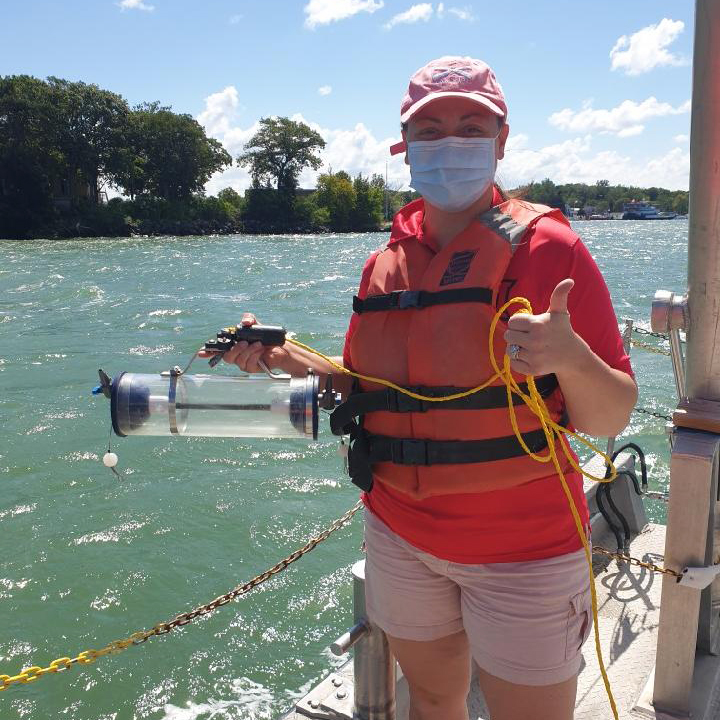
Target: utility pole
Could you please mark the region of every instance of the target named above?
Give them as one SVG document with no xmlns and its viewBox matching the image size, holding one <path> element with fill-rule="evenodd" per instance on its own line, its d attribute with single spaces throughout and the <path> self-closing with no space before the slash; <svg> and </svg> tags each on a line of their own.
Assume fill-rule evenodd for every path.
<svg viewBox="0 0 720 720">
<path fill-rule="evenodd" d="M 384 217 L 386 221 L 389 219 L 388 194 L 388 162 L 386 159 L 385 185 L 384 187 L 385 199 L 385 210 Z"/>
</svg>

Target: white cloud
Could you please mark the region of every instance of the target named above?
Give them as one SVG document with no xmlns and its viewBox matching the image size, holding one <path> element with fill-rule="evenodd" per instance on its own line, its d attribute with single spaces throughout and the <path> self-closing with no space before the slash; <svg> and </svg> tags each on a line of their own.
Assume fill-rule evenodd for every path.
<svg viewBox="0 0 720 720">
<path fill-rule="evenodd" d="M 433 7 L 431 3 L 421 3 L 412 6 L 407 10 L 394 16 L 383 26 L 385 30 L 389 30 L 396 25 L 401 24 L 409 24 L 421 21 L 427 22 L 433 15 Z"/>
<path fill-rule="evenodd" d="M 205 99 L 205 108 L 197 117 L 198 122 L 205 127 L 206 132 L 213 137 L 221 137 L 230 131 L 231 125 L 238 111 L 239 105 L 239 98 L 237 89 L 233 86 L 227 86 L 222 91 L 212 94 Z"/>
<path fill-rule="evenodd" d="M 599 179 L 608 179 L 610 183 L 644 187 L 653 186 L 676 190 L 687 190 L 689 185 L 689 153 L 685 149 L 675 147 L 662 155 L 641 159 L 622 154 L 614 150 L 608 151 L 592 152 L 592 137 L 587 136 L 536 149 L 530 149 L 528 136 L 521 134 L 510 138 L 506 147 L 506 155 L 499 167 L 497 178 L 505 188 L 511 188 L 534 181 L 540 181 L 547 177 L 559 184 L 577 182 L 593 184 Z"/>
<path fill-rule="evenodd" d="M 437 15 L 440 19 L 444 17 L 445 9 L 444 2 L 443 4 L 442 2 L 438 4 L 437 11 Z"/>
<path fill-rule="evenodd" d="M 292 120 L 304 122 L 321 135 L 326 143 L 325 149 L 320 153 L 324 164 L 319 171 L 306 170 L 300 177 L 301 186 L 314 188 L 318 174 L 331 169 L 335 172 L 343 170 L 354 176 L 360 173 L 368 177 L 375 173 L 385 175 L 386 161 L 388 165 L 388 181 L 392 187 L 408 187 L 409 171 L 405 164 L 403 155 L 390 156 L 389 147 L 401 138 L 397 137 L 379 139 L 362 123 L 357 123 L 352 129 L 334 129 L 324 128 L 298 114 L 294 114 Z"/>
<path fill-rule="evenodd" d="M 686 59 L 668 51 L 667 47 L 673 42 L 684 29 L 684 22 L 664 18 L 658 24 L 648 26 L 629 36 L 624 35 L 619 38 L 610 52 L 611 70 L 624 70 L 627 75 L 638 75 L 649 71 L 658 66 L 674 65 L 675 66 L 689 64 Z"/>
<path fill-rule="evenodd" d="M 155 8 L 155 6 L 146 4 L 143 0 L 121 0 L 118 4 L 122 10 L 137 9 L 145 11 L 153 11 Z"/>
<path fill-rule="evenodd" d="M 449 12 L 454 15 L 459 19 L 463 21 L 472 22 L 475 20 L 474 14 L 473 14 L 471 9 L 468 5 L 468 7 L 460 8 L 453 7 L 449 8 Z"/>
<path fill-rule="evenodd" d="M 364 124 L 359 123 L 350 129 L 336 129 L 324 128 L 296 113 L 291 119 L 304 122 L 322 135 L 327 147 L 320 153 L 324 166 L 318 171 L 306 170 L 299 179 L 301 187 L 314 187 L 319 172 L 346 170 L 352 177 L 360 173 L 368 177 L 375 173 L 385 175 L 386 160 L 388 164 L 388 180 L 392 187 L 408 187 L 409 172 L 402 155 L 391 157 L 388 149 L 400 137 L 376 138 Z M 234 159 L 242 152 L 244 145 L 260 127 L 257 121 L 248 127 L 242 127 L 237 124 L 237 117 L 240 106 L 239 93 L 233 85 L 205 98 L 205 108 L 197 117 L 198 122 L 205 127 L 208 134 L 218 139 Z M 233 166 L 213 176 L 206 187 L 206 192 L 213 195 L 225 187 L 231 187 L 240 193 L 250 186 L 251 180 L 246 168 Z"/>
<path fill-rule="evenodd" d="M 239 24 L 243 17 L 243 15 L 239 14 L 237 14 L 232 16 L 229 20 L 230 24 L 234 25 Z"/>
<path fill-rule="evenodd" d="M 325 85 L 318 88 L 318 93 L 322 96 L 326 96 L 332 93 L 332 87 L 329 85 Z"/>
<path fill-rule="evenodd" d="M 685 134 L 679 134 L 675 136 L 674 137 L 674 141 L 678 143 L 685 143 L 689 141 L 689 135 Z"/>
<path fill-rule="evenodd" d="M 583 133 L 596 131 L 603 133 L 614 133 L 621 137 L 628 137 L 642 133 L 645 127 L 644 122 L 651 118 L 673 115 L 678 115 L 690 112 L 690 100 L 676 107 L 664 102 L 660 102 L 652 96 L 639 103 L 631 100 L 626 100 L 614 108 L 608 109 L 593 109 L 588 101 L 582 109 L 578 111 L 567 108 L 552 114 L 548 119 L 550 124 L 560 129 L 572 132 Z"/>
<path fill-rule="evenodd" d="M 384 2 L 380 0 L 310 0 L 303 9 L 306 15 L 305 26 L 312 29 L 318 26 L 345 19 L 361 12 L 373 13 L 384 6 Z"/>
</svg>

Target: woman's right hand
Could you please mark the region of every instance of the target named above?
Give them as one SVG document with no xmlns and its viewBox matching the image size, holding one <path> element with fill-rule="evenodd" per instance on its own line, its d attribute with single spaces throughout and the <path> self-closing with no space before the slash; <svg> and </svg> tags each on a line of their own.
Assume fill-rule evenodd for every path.
<svg viewBox="0 0 720 720">
<path fill-rule="evenodd" d="M 224 362 L 237 365 L 241 371 L 252 373 L 264 372 L 258 361 L 262 360 L 269 369 L 283 369 L 283 361 L 289 357 L 287 350 L 282 346 L 265 347 L 259 342 L 249 343 L 245 341 L 240 341 L 224 353 L 222 358 Z M 256 317 L 251 313 L 244 313 L 241 320 L 241 326 L 250 326 L 258 324 Z M 200 351 L 199 357 L 209 357 L 213 354 Z"/>
</svg>

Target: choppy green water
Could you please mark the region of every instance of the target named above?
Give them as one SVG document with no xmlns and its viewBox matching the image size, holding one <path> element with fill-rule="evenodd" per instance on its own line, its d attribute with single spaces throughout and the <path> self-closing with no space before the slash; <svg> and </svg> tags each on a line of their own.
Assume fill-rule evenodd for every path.
<svg viewBox="0 0 720 720">
<path fill-rule="evenodd" d="M 180 363 L 220 327 L 238 320 L 242 310 L 252 309 L 263 322 L 284 325 L 317 349 L 339 355 L 351 303 L 365 256 L 384 241 L 380 234 L 322 236 L 98 239 L 0 242 L 0 525 L 2 536 L 0 571 L 0 675 L 117 640 L 210 599 L 272 565 L 351 506 L 358 495 L 342 475 L 341 465 L 328 431 L 316 445 L 301 441 L 208 439 L 113 439 L 124 480 L 118 481 L 100 462 L 110 430 L 107 401 L 89 395 L 99 366 L 109 371 L 155 372 Z M 275 718 L 335 661 L 325 648 L 350 622 L 349 567 L 359 557 L 360 519 L 255 592 L 195 624 L 122 653 L 0 694 L 0 718 L 96 720 L 154 719 L 187 720 Z M 605 222 L 575 224 L 607 278 L 619 317 L 633 317 L 646 329 L 655 289 L 685 289 L 687 222 Z M 641 388 L 640 406 L 667 413 L 675 404 L 669 358 L 637 351 L 632 355 Z M 661 422 L 637 413 L 625 434 L 648 451 L 652 486 L 665 487 L 668 477 L 668 452 Z M 664 507 L 649 502 L 649 516 L 662 522 Z"/>
</svg>

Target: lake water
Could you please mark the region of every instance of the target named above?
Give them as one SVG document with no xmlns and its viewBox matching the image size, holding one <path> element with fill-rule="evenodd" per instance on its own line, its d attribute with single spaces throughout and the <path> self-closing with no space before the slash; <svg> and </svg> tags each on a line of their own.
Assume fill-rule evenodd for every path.
<svg viewBox="0 0 720 720">
<path fill-rule="evenodd" d="M 211 599 L 274 564 L 349 508 L 358 495 L 344 476 L 334 440 L 325 427 L 319 441 L 162 438 L 112 439 L 120 458 L 121 482 L 101 463 L 110 431 L 108 402 L 90 394 L 99 366 L 108 372 L 155 372 L 180 364 L 221 327 L 238 321 L 242 310 L 252 310 L 266 324 L 281 324 L 297 333 L 297 338 L 327 353 L 339 354 L 362 264 L 369 253 L 384 242 L 382 233 L 310 236 L 94 239 L 0 242 L 0 522 L 3 558 L 0 564 L 0 674 L 15 675 L 21 668 L 104 645 Z M 248 596 L 187 627 L 115 656 L 0 693 L 0 718 L 83 720 L 199 720 L 275 718 L 336 662 L 326 649 L 351 620 L 350 566 L 360 556 L 361 524 L 359 517 L 316 550 Z M 647 329 L 655 289 L 685 290 L 687 221 L 661 223 L 620 221 L 574 223 L 608 281 L 619 319 L 630 317 Z M 669 414 L 675 403 L 671 365 L 668 357 L 634 350 L 633 361 L 641 389 L 638 406 Z M 637 413 L 624 434 L 647 451 L 652 488 L 667 487 L 669 454 L 662 421 Z M 663 522 L 664 505 L 648 501 L 650 518 Z"/>
</svg>

